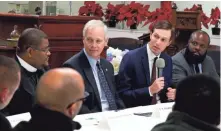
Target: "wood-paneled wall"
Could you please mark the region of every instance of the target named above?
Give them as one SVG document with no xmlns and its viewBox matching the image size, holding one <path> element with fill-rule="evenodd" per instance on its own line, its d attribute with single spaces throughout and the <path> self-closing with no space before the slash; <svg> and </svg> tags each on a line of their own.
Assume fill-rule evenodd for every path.
<svg viewBox="0 0 221 131">
<path fill-rule="evenodd" d="M 80 51 L 83 47 L 82 38 L 83 38 L 82 33 L 85 23 L 92 19 L 101 19 L 97 17 L 77 16 L 32 16 L 28 15 L 10 14 L 0 14 L 0 38 L 4 40 L 5 40 L 9 37 L 11 32 L 12 32 L 14 25 L 18 25 L 18 31 L 21 33 L 24 29 L 37 27 L 43 31 L 48 35 L 49 42 L 51 47 L 51 56 L 49 60 L 50 67 L 52 68 L 61 66 L 64 61 L 65 61 L 72 56 Z M 2 46 L 0 48 L 0 54 L 3 54 L 9 56 L 14 56 L 15 54 L 15 48 L 12 47 Z"/>
</svg>

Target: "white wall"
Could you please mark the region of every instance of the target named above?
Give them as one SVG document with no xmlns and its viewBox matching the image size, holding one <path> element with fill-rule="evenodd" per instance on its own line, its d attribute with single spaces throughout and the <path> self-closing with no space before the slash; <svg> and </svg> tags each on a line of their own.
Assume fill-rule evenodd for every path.
<svg viewBox="0 0 221 131">
<path fill-rule="evenodd" d="M 61 14 L 68 15 L 70 14 L 70 2 L 68 1 L 57 1 L 57 8 L 61 10 Z M 78 11 L 80 7 L 84 5 L 84 1 L 71 1 L 72 11 L 72 15 L 78 15 Z M 109 2 L 110 1 L 99 1 L 95 2 L 98 3 L 104 8 L 106 7 Z M 121 3 L 121 1 L 111 1 L 112 4 L 117 4 Z"/>
<path fill-rule="evenodd" d="M 58 1 L 57 3 L 57 7 L 60 11 L 60 14 L 69 15 L 70 13 L 70 8 L 69 1 Z M 72 13 L 73 11 L 72 15 L 78 15 L 78 11 L 80 7 L 84 5 L 84 1 L 72 1 Z M 146 5 L 147 4 L 151 5 L 149 10 L 151 11 L 156 9 L 156 8 L 160 7 L 160 2 L 158 1 L 136 1 Z M 98 1 L 95 3 L 99 3 L 103 8 L 104 9 L 106 8 L 108 3 L 110 2 L 110 3 L 115 5 L 116 4 L 120 4 L 124 2 L 120 1 Z M 126 25 L 125 23 L 118 23 L 116 27 L 116 28 L 120 29 L 124 28 L 125 29 L 129 29 Z M 148 33 L 148 26 L 142 27 L 142 24 L 138 26 L 138 30 L 146 30 Z M 130 1 L 126 1 L 125 4 L 130 3 Z"/>
<path fill-rule="evenodd" d="M 0 12 L 5 13 L 7 13 L 9 11 L 9 7 L 8 3 L 10 2 L 7 1 L 0 1 Z"/>
<path fill-rule="evenodd" d="M 35 14 L 35 9 L 36 7 L 40 7 L 42 10 L 43 4 L 43 2 L 41 1 L 29 1 L 29 5 L 28 3 L 29 6 L 28 11 L 29 9 L 29 13 L 34 14 Z"/>
<path fill-rule="evenodd" d="M 183 11 L 186 7 L 191 8 L 193 4 L 202 4 L 203 10 L 206 14 L 208 16 L 210 16 L 211 9 L 216 7 L 217 6 L 221 7 L 220 6 L 220 2 L 218 1 L 175 1 L 175 4 L 176 2 L 178 8 L 177 10 Z M 71 1 L 57 1 L 57 9 L 59 9 L 60 14 L 67 15 L 71 14 L 70 13 L 70 7 L 69 2 Z M 78 11 L 80 7 L 84 5 L 84 1 L 73 1 L 71 2 L 72 10 L 72 15 L 78 15 Z M 150 5 L 150 9 L 148 10 L 152 11 L 160 7 L 160 1 L 135 1 L 144 4 L 148 4 Z M 8 12 L 9 10 L 8 3 L 10 2 L 6 1 L 0 1 L 0 12 Z M 124 2 L 122 1 L 98 1 L 96 2 L 101 4 L 103 8 L 106 8 L 107 4 L 110 2 L 115 5 L 115 4 L 119 4 Z M 147 31 L 148 33 L 148 25 L 147 25 L 144 27 L 142 27 L 142 24 L 138 26 L 138 30 Z M 120 28 L 129 29 L 124 23 L 119 23 L 117 26 L 117 28 L 122 29 Z M 209 29 L 205 29 L 204 26 L 202 29 L 206 31 L 210 34 L 211 34 L 211 27 L 213 27 L 214 26 L 210 26 Z M 126 1 L 125 3 L 130 3 L 130 1 Z"/>
</svg>

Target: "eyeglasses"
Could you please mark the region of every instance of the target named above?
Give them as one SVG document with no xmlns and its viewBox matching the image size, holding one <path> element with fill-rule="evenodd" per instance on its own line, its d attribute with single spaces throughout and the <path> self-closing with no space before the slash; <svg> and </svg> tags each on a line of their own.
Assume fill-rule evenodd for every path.
<svg viewBox="0 0 221 131">
<path fill-rule="evenodd" d="M 50 52 L 50 47 L 46 47 L 45 49 L 41 49 L 34 47 L 30 47 L 33 49 L 47 53 Z"/>
<path fill-rule="evenodd" d="M 207 48 L 208 47 L 204 44 L 200 44 L 194 41 L 191 41 L 193 42 L 189 42 L 195 47 L 197 47 L 199 45 L 200 48 L 203 49 Z"/>
<path fill-rule="evenodd" d="M 89 93 L 88 92 L 84 92 L 84 97 L 82 98 L 80 98 L 71 103 L 67 106 L 67 109 L 71 107 L 74 103 L 81 101 L 85 101 L 86 99 L 89 95 Z"/>
</svg>

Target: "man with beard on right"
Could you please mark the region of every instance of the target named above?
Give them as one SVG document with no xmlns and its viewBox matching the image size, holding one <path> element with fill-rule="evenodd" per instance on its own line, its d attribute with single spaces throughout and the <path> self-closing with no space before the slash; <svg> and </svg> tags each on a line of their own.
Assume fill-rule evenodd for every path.
<svg viewBox="0 0 221 131">
<path fill-rule="evenodd" d="M 174 85 L 176 86 L 180 80 L 181 81 L 185 77 L 197 74 L 204 74 L 213 77 L 219 82 L 219 77 L 217 72 L 216 71 L 215 65 L 211 57 L 207 55 L 207 49 L 209 48 L 210 42 L 210 38 L 208 34 L 204 31 L 200 30 L 197 30 L 192 33 L 188 42 L 188 43 L 187 47 L 183 49 L 174 56 L 172 57 L 173 65 L 172 80 Z"/>
</svg>

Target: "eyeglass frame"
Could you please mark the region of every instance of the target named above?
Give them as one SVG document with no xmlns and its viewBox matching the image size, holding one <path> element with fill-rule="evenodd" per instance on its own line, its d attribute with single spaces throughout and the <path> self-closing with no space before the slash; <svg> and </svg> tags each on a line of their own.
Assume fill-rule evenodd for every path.
<svg viewBox="0 0 221 131">
<path fill-rule="evenodd" d="M 34 47 L 30 46 L 32 47 L 29 47 L 35 50 L 41 51 L 45 53 L 51 52 L 50 51 L 50 47 L 46 47 L 45 49 L 41 49 Z"/>
<path fill-rule="evenodd" d="M 67 107 L 67 110 L 69 108 L 74 104 L 80 101 L 85 101 L 86 99 L 89 95 L 89 93 L 88 92 L 84 92 L 84 97 L 82 98 L 80 98 L 70 103 Z"/>
</svg>

